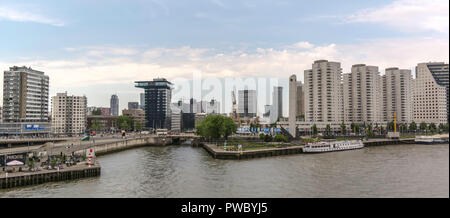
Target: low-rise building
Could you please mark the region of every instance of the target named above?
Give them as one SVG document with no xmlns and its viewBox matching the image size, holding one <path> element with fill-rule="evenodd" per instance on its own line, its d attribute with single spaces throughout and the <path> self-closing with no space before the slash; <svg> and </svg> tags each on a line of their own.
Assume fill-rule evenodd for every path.
<svg viewBox="0 0 450 218">
<path fill-rule="evenodd" d="M 118 116 L 102 115 L 90 115 L 92 116 L 87 116 L 87 130 L 94 130 L 104 132 L 117 131 L 118 129 L 117 124 L 117 120 Z"/>
<path fill-rule="evenodd" d="M 135 126 L 134 125 L 134 129 L 137 129 L 137 122 L 141 122 L 140 123 L 141 128 L 145 127 L 145 111 L 141 109 L 130 109 L 128 110 L 122 110 L 122 114 L 123 116 L 127 116 L 131 117 Z"/>
</svg>

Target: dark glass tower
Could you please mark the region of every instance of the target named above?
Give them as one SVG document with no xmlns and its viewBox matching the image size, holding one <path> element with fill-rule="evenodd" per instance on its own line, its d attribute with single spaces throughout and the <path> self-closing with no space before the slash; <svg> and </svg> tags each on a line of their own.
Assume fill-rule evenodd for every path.
<svg viewBox="0 0 450 218">
<path fill-rule="evenodd" d="M 145 107 L 144 107 L 146 119 L 146 127 L 153 129 L 153 128 L 160 129 L 170 129 L 171 119 L 171 112 L 170 108 L 172 87 L 173 84 L 163 78 L 158 78 L 151 81 L 135 81 L 135 87 L 139 88 L 143 88 L 145 91 Z"/>
</svg>

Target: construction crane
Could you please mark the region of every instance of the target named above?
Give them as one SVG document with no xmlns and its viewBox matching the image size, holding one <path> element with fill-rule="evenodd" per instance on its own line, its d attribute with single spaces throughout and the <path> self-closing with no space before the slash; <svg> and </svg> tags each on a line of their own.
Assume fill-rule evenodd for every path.
<svg viewBox="0 0 450 218">
<path fill-rule="evenodd" d="M 232 118 L 234 122 L 237 122 L 239 127 L 240 127 L 241 123 L 237 107 L 235 92 L 233 90 L 232 92 Z"/>
</svg>

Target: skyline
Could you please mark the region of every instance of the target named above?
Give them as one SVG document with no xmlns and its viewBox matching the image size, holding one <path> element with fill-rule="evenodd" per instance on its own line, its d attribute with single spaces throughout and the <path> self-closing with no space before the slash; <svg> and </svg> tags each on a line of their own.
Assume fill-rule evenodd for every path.
<svg viewBox="0 0 450 218">
<path fill-rule="evenodd" d="M 416 63 L 435 61 L 449 63 L 448 1 L 413 1 L 409 0 L 387 1 L 349 1 L 345 3 L 329 1 L 312 2 L 300 1 L 223 1 L 217 0 L 188 2 L 155 1 L 109 1 L 107 5 L 102 1 L 91 2 L 59 1 L 3 1 L 0 5 L 0 26 L 4 31 L 0 38 L 0 68 L 2 72 L 13 66 L 30 66 L 34 69 L 44 71 L 50 78 L 50 96 L 67 91 L 71 95 L 87 95 L 89 106 L 109 106 L 109 100 L 112 94 L 119 93 L 120 111 L 127 107 L 127 102 L 138 101 L 140 91 L 133 86 L 134 81 L 163 77 L 169 80 L 182 78 L 193 81 L 193 74 L 200 73 L 203 78 L 279 78 L 284 90 L 283 108 L 287 108 L 287 78 L 294 73 L 303 82 L 303 71 L 310 68 L 313 61 L 320 59 L 342 62 L 343 73 L 349 73 L 352 65 L 361 63 L 378 66 L 382 75 L 387 67 L 410 69 L 414 75 Z M 228 112 L 231 108 L 231 102 L 226 101 L 220 106 Z M 265 104 L 272 103 L 258 100 L 261 112 Z M 30 32 L 39 37 L 29 37 Z"/>
</svg>

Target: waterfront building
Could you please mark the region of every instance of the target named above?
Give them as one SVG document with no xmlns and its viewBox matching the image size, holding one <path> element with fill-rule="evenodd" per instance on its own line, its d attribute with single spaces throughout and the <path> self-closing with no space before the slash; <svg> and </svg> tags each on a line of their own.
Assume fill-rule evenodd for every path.
<svg viewBox="0 0 450 218">
<path fill-rule="evenodd" d="M 132 128 L 136 129 L 136 125 L 139 121 L 141 125 L 141 128 L 145 127 L 145 111 L 141 109 L 129 109 L 127 110 L 122 110 L 122 115 L 124 116 L 128 116 L 132 118 L 134 125 L 134 127 Z"/>
<path fill-rule="evenodd" d="M 135 110 L 139 109 L 139 102 L 128 102 L 128 109 L 131 110 Z"/>
<path fill-rule="evenodd" d="M 396 114 L 397 123 L 401 123 L 408 124 L 412 122 L 414 113 L 413 111 L 414 105 L 414 99 L 413 95 L 414 85 L 411 70 L 395 68 L 387 68 L 383 77 L 383 104 L 384 108 L 383 110 L 385 121 L 390 122 L 394 120 L 394 114 Z"/>
<path fill-rule="evenodd" d="M 341 64 L 338 62 L 330 62 L 326 60 L 317 60 L 312 65 L 312 69 L 306 70 L 304 72 L 305 113 L 305 121 L 313 123 L 318 122 L 343 122 L 343 94 L 342 73 Z"/>
<path fill-rule="evenodd" d="M 7 135 L 15 134 L 16 135 L 22 134 L 45 135 L 49 134 L 51 130 L 50 128 L 48 108 L 49 96 L 49 77 L 42 72 L 33 69 L 29 67 L 19 67 L 15 66 L 4 72 L 3 91 L 3 111 L 2 115 L 3 123 L 0 127 L 0 134 Z"/>
<path fill-rule="evenodd" d="M 416 68 L 416 78 L 414 82 L 414 121 L 417 123 L 425 122 L 426 123 L 436 123 L 434 124 L 448 123 L 448 65 L 441 62 L 437 63 L 419 63 Z"/>
<path fill-rule="evenodd" d="M 171 119 L 171 107 L 170 109 L 172 89 L 173 84 L 163 78 L 158 78 L 151 81 L 135 81 L 135 87 L 139 88 L 143 88 L 145 91 L 145 107 L 146 127 L 151 128 L 161 128 L 170 129 Z"/>
<path fill-rule="evenodd" d="M 2 123 L 2 107 L 0 105 L 0 123 Z"/>
<path fill-rule="evenodd" d="M 100 107 L 96 109 L 100 110 L 101 114 L 102 115 L 106 116 L 110 116 L 111 114 L 111 109 L 106 107 Z"/>
<path fill-rule="evenodd" d="M 348 123 L 369 124 L 384 123 L 383 104 L 383 81 L 377 66 L 367 66 L 363 64 L 352 65 L 351 73 L 343 75 L 343 94 L 344 116 L 344 122 Z"/>
<path fill-rule="evenodd" d="M 238 93 L 239 97 L 238 98 L 238 112 L 240 117 L 243 118 L 252 118 L 257 116 L 257 94 L 256 90 L 239 90 Z"/>
<path fill-rule="evenodd" d="M 182 111 L 180 108 L 173 106 L 172 105 L 171 112 L 171 132 L 174 133 L 181 133 L 182 129 Z"/>
<path fill-rule="evenodd" d="M 90 130 L 94 130 L 93 128 L 93 124 L 96 122 L 100 128 L 95 130 L 97 130 L 103 132 L 117 131 L 118 130 L 117 121 L 118 116 L 104 115 L 90 115 L 92 116 L 87 116 L 87 129 Z"/>
<path fill-rule="evenodd" d="M 59 93 L 51 98 L 52 106 L 51 120 L 52 128 L 52 133 L 60 135 L 79 135 L 83 134 L 86 128 L 86 112 L 87 100 L 86 96 L 68 96 L 66 91 L 65 93 Z"/>
<path fill-rule="evenodd" d="M 110 103 L 110 107 L 111 111 L 110 111 L 112 116 L 118 116 L 119 114 L 119 100 L 118 96 L 114 94 L 114 95 L 111 96 Z"/>
<path fill-rule="evenodd" d="M 182 113 L 182 131 L 185 132 L 193 132 L 195 129 L 195 114 L 193 113 Z"/>
</svg>

